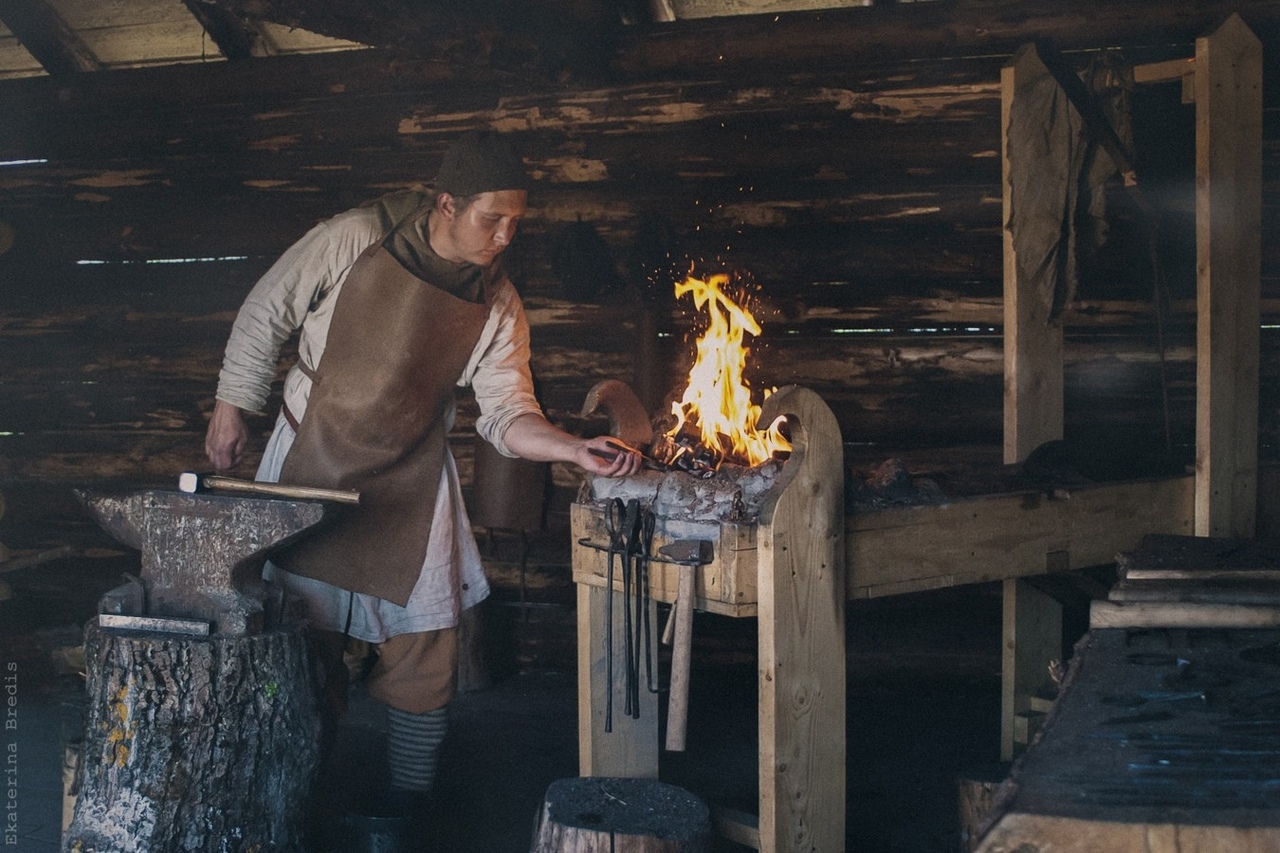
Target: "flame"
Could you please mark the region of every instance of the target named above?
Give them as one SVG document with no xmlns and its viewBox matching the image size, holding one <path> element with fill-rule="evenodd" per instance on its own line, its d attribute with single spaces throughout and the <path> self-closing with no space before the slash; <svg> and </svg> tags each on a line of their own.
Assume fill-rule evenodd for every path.
<svg viewBox="0 0 1280 853">
<path fill-rule="evenodd" d="M 722 289 L 730 280 L 727 274 L 715 274 L 704 281 L 691 275 L 674 287 L 677 299 L 691 293 L 696 308 L 706 312 L 708 319 L 706 331 L 697 339 L 695 362 L 689 373 L 689 380 L 680 402 L 671 404 L 677 423 L 666 435 L 675 437 L 687 423 L 696 426 L 703 445 L 725 458 L 741 459 L 753 466 L 769 460 L 775 452 L 791 450 L 791 443 L 780 433 L 781 416 L 764 430 L 756 429 L 762 407 L 752 403 L 750 389 L 743 377 L 748 353 L 745 335 L 758 336 L 762 330 L 752 314 L 725 294 Z"/>
</svg>

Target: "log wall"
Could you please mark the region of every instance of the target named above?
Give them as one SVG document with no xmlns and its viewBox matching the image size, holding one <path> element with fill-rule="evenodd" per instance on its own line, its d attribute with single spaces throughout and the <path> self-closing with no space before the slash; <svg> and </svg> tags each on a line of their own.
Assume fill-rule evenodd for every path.
<svg viewBox="0 0 1280 853">
<path fill-rule="evenodd" d="M 202 466 L 202 439 L 225 338 L 236 309 L 258 275 L 313 223 L 366 199 L 430 176 L 444 148 L 461 130 L 479 124 L 517 133 L 539 185 L 507 265 L 529 308 L 542 401 L 553 414 L 576 411 L 589 385 L 608 376 L 635 382 L 636 321 L 644 303 L 659 306 L 658 388 L 675 388 L 686 366 L 687 313 L 650 282 L 665 259 L 734 268 L 754 281 L 764 327 L 754 380 L 759 387 L 797 382 L 821 393 L 837 413 L 846 442 L 919 447 L 999 443 L 1001 423 L 1001 224 L 999 71 L 1006 55 L 875 63 L 856 57 L 707 70 L 622 73 L 610 81 L 541 85 L 503 77 L 466 79 L 453 68 L 365 52 L 92 74 L 69 82 L 35 79 L 0 82 L 0 162 L 33 161 L 0 169 L 0 483 L 78 483 L 107 479 L 168 483 L 179 470 Z M 1100 279 L 1083 291 L 1068 330 L 1068 431 L 1132 435 L 1146 443 L 1163 432 L 1157 338 L 1141 264 L 1105 257 Z M 1194 405 L 1193 268 L 1172 273 L 1174 316 L 1164 334 L 1173 434 L 1189 451 Z M 1149 101 L 1155 148 L 1173 158 L 1161 185 L 1176 236 L 1190 214 L 1191 112 L 1174 95 Z M 1280 321 L 1280 220 L 1276 215 L 1280 93 L 1268 89 L 1264 135 L 1264 322 Z M 1263 334 L 1263 448 L 1276 441 L 1280 347 L 1269 330 Z M 454 441 L 466 469 L 474 413 L 465 399 Z M 1129 52 L 1135 62 L 1192 54 L 1190 42 Z M 265 437 L 270 417 L 253 422 Z"/>
</svg>

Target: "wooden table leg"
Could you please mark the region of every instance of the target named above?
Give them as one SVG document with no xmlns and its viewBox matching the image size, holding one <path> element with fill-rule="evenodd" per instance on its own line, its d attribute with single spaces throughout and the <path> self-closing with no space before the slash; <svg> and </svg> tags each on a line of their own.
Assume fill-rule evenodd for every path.
<svg viewBox="0 0 1280 853">
<path fill-rule="evenodd" d="M 622 618 L 624 599 L 623 594 L 588 584 L 577 584 L 579 733 L 580 775 L 656 779 L 658 775 L 658 696 L 647 691 L 642 663 L 638 719 L 625 715 L 625 643 Z M 612 732 L 605 733 L 606 692 L 605 595 L 615 595 L 613 603 L 613 665 Z M 650 622 L 655 625 L 655 608 L 651 601 Z"/>
</svg>

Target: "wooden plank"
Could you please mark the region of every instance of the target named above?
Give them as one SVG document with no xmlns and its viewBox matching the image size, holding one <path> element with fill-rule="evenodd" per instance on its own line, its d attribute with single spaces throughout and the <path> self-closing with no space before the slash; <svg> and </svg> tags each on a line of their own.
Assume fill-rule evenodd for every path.
<svg viewBox="0 0 1280 853">
<path fill-rule="evenodd" d="M 1048 302 L 1037 293 L 1043 283 L 1021 276 L 1012 233 L 1012 218 L 1019 215 L 1016 194 L 1020 188 L 1012 187 L 1009 157 L 1009 135 L 1013 103 L 1017 90 L 1051 76 L 1032 44 L 1018 51 L 1001 72 L 1002 119 L 1001 124 L 1004 284 L 1004 460 L 1007 465 L 1021 462 L 1037 447 L 1046 441 L 1063 438 L 1063 329 L 1060 319 L 1050 318 Z"/>
<path fill-rule="evenodd" d="M 1143 581 L 1135 582 L 1128 580 L 1122 581 L 1110 590 L 1106 599 L 1117 602 L 1133 602 L 1144 601 L 1176 603 L 1280 605 L 1280 583 L 1243 580 L 1211 580 Z"/>
<path fill-rule="evenodd" d="M 1216 581 L 1220 580 L 1237 581 L 1272 582 L 1280 581 L 1280 569 L 1249 569 L 1245 568 L 1225 569 L 1206 568 L 1202 569 L 1149 569 L 1135 568 L 1123 572 L 1123 578 L 1128 581 Z"/>
<path fill-rule="evenodd" d="M 611 594 L 602 588 L 579 584 L 577 588 L 579 774 L 583 776 L 658 778 L 658 707 L 656 697 L 642 687 L 640 691 L 640 716 L 632 717 L 624 713 L 625 660 L 621 594 L 613 592 L 613 683 L 608 682 L 605 639 L 609 634 L 605 621 L 605 596 Z M 612 708 L 610 714 L 606 702 L 606 691 L 612 688 Z M 610 718 L 610 732 L 604 731 L 607 714 Z M 656 609 L 649 615 L 656 620 Z"/>
<path fill-rule="evenodd" d="M 985 835 L 977 848 L 978 853 L 1000 853 L 1025 849 L 1048 850 L 1078 850 L 1093 853 L 1130 853 L 1135 850 L 1158 851 L 1162 853 L 1196 853 L 1201 850 L 1216 853 L 1262 853 L 1280 848 L 1280 827 L 1209 826 L 1190 823 L 1118 823 L 1113 821 L 1058 817 L 1049 815 L 1014 813 L 1005 816 Z"/>
<path fill-rule="evenodd" d="M 845 636 L 843 479 L 829 464 L 842 450 L 838 423 L 819 397 L 806 389 L 793 387 L 780 390 L 764 402 L 761 423 L 786 413 L 796 449 L 761 508 L 759 538 L 759 741 L 760 849 L 765 853 L 843 850 L 845 845 L 845 727 L 846 723 Z"/>
<path fill-rule="evenodd" d="M 1071 569 L 1110 564 L 1120 552 L 1134 549 L 1147 533 L 1191 534 L 1194 477 L 1182 477 L 1137 481 L 1058 491 L 1057 496 L 1034 492 L 986 496 L 934 506 L 915 507 L 857 514 L 849 518 L 847 539 L 848 593 L 852 599 L 1044 573 L 1066 551 L 1067 559 L 1057 567 Z"/>
<path fill-rule="evenodd" d="M 1252 536 L 1256 520 L 1258 402 L 1262 108 L 1262 58 L 1260 42 L 1238 15 L 1232 15 L 1216 32 L 1196 40 L 1196 207 L 1198 319 L 1196 536 Z"/>
<path fill-rule="evenodd" d="M 1194 58 L 1165 60 L 1161 62 L 1138 64 L 1133 67 L 1134 82 L 1138 84 L 1152 84 L 1180 80 L 1195 73 L 1195 62 Z"/>
<path fill-rule="evenodd" d="M 734 843 L 760 851 L 761 845 L 758 816 L 735 809 L 712 803 L 710 807 L 713 832 L 718 836 Z"/>
<path fill-rule="evenodd" d="M 1134 602 L 1093 601 L 1091 606 L 1090 629 L 1119 628 L 1270 628 L 1280 626 L 1280 606 L 1140 601 Z"/>
<path fill-rule="evenodd" d="M 698 568 L 695 587 L 695 609 L 735 617 L 755 616 L 757 612 L 757 561 L 756 524 L 708 524 L 705 538 L 714 542 L 713 561 Z M 571 541 L 577 543 L 584 539 L 601 546 L 608 545 L 601 508 L 579 502 L 570 505 Z M 588 547 L 574 547 L 573 582 L 603 588 L 607 584 L 608 558 L 606 551 Z M 679 584 L 679 566 L 653 559 L 649 564 L 650 590 L 655 601 L 670 603 L 674 601 Z M 655 555 L 661 547 L 678 539 L 691 538 L 687 531 L 672 535 L 665 530 L 665 519 L 658 519 L 651 551 Z M 614 589 L 623 590 L 619 568 L 615 566 Z"/>
</svg>

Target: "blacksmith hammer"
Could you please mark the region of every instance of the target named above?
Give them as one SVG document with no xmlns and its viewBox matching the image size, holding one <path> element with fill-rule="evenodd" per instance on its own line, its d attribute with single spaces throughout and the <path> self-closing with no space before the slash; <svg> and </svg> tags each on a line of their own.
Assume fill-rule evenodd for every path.
<svg viewBox="0 0 1280 853">
<path fill-rule="evenodd" d="M 691 632 L 697 567 L 711 562 L 713 558 L 713 544 L 706 540 L 677 540 L 659 548 L 659 555 L 678 565 L 679 579 L 673 613 L 674 630 L 666 738 L 665 746 L 668 751 L 685 751 L 691 659 Z"/>
<path fill-rule="evenodd" d="M 189 494 L 195 494 L 207 491 L 229 491 L 244 494 L 275 497 L 297 500 L 325 500 L 348 504 L 359 504 L 361 496 L 358 491 L 332 489 L 246 480 L 218 475 L 184 471 L 179 478 L 179 491 Z"/>
</svg>

